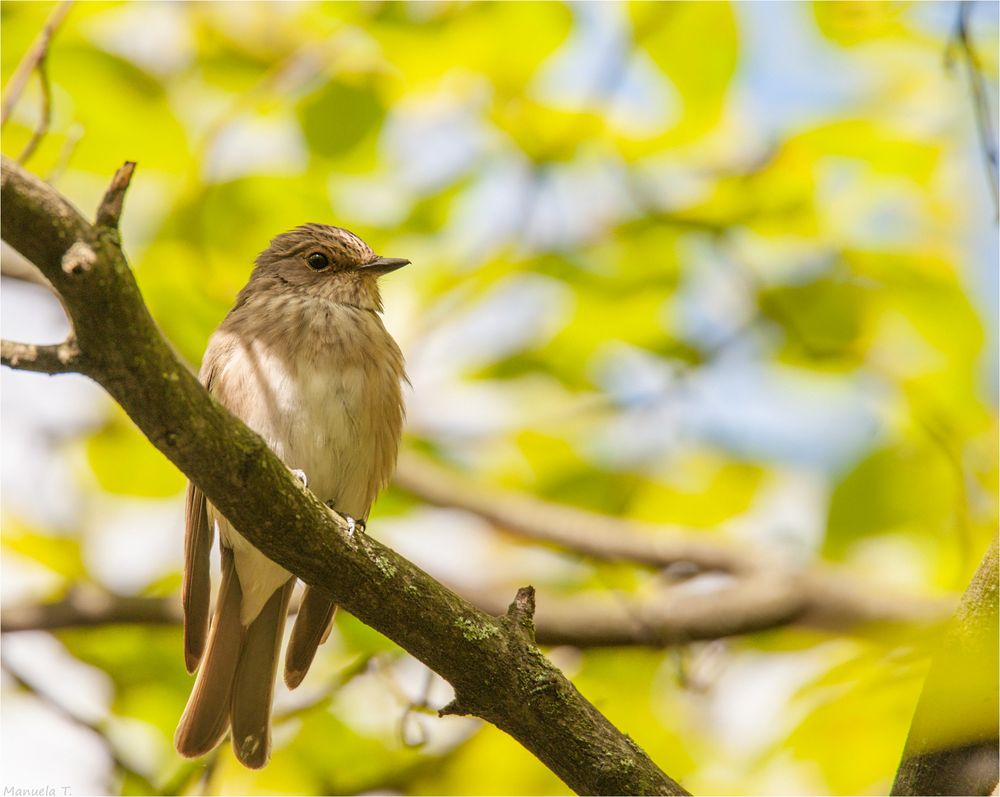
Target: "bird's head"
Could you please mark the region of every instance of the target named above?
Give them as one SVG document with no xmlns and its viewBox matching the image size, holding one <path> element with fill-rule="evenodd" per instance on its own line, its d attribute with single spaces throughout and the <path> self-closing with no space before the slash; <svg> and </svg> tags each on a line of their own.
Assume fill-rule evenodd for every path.
<svg viewBox="0 0 1000 797">
<path fill-rule="evenodd" d="M 382 310 L 377 284 L 377 278 L 408 264 L 409 259 L 380 257 L 358 236 L 343 228 L 313 223 L 308 223 L 273 238 L 268 248 L 258 256 L 252 281 L 256 279 L 279 283 L 296 291 L 340 303 L 373 310 Z"/>
</svg>

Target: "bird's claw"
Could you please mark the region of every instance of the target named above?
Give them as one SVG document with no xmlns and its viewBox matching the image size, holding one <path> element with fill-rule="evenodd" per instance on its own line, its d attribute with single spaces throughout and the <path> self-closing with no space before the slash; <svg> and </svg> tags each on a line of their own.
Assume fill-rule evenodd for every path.
<svg viewBox="0 0 1000 797">
<path fill-rule="evenodd" d="M 349 515 L 338 510 L 331 501 L 325 503 L 329 508 L 341 516 L 345 521 L 347 525 L 347 533 L 349 537 L 353 539 L 356 533 L 364 534 L 366 531 L 366 522 L 362 519 L 356 519 Z"/>
</svg>

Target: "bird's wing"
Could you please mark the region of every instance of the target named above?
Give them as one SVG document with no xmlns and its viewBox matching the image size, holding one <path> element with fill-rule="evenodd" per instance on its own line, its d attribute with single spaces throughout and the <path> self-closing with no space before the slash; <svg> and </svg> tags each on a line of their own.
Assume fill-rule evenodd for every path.
<svg viewBox="0 0 1000 797">
<path fill-rule="evenodd" d="M 189 673 L 193 673 L 198 667 L 205 649 L 211 600 L 210 554 L 214 539 L 214 525 L 208 516 L 206 499 L 202 491 L 193 483 L 189 482 L 186 493 L 184 560 L 182 579 L 182 600 L 184 620 L 184 642 L 185 664 Z M 214 368 L 202 368 L 201 380 L 211 392 L 214 379 Z M 206 365 L 211 360 L 206 356 Z"/>
<path fill-rule="evenodd" d="M 204 651 L 207 634 L 211 594 L 210 571 L 210 556 L 214 535 L 211 522 L 208 516 L 205 496 L 195 484 L 189 482 L 186 500 L 186 517 L 182 590 L 182 600 L 184 619 L 184 644 L 185 664 L 188 671 L 192 673 L 197 669 Z"/>
<path fill-rule="evenodd" d="M 241 592 L 231 550 L 223 547 L 220 588 L 210 640 L 193 689 L 175 734 L 175 746 L 179 753 L 187 757 L 196 757 L 206 754 L 216 746 L 229 728 L 232 686 L 243 646 L 244 632 L 239 620 Z"/>
</svg>

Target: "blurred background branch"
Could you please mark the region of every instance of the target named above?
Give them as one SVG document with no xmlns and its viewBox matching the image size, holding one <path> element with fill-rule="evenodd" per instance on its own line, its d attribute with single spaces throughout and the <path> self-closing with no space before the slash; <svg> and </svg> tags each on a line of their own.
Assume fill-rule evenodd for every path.
<svg viewBox="0 0 1000 797">
<path fill-rule="evenodd" d="M 36 40 L 4 87 L 2 105 L 0 105 L 0 130 L 6 125 L 12 111 L 19 99 L 32 73 L 37 73 L 41 91 L 41 106 L 38 121 L 31 135 L 18 157 L 18 162 L 23 164 L 31 157 L 48 131 L 51 120 L 51 90 L 46 63 L 52 39 L 64 20 L 72 4 L 72 0 L 65 0 L 57 5 L 44 25 Z"/>
<path fill-rule="evenodd" d="M 998 144 L 995 123 L 997 111 L 991 107 L 988 88 L 988 76 L 976 52 L 971 29 L 971 17 L 973 10 L 978 4 L 972 0 L 962 0 L 958 3 L 954 39 L 949 44 L 949 60 L 954 50 L 958 50 L 961 59 L 965 66 L 970 88 L 987 181 L 990 188 L 994 204 L 995 220 L 1000 222 L 1000 160 L 998 160 Z"/>
<path fill-rule="evenodd" d="M 802 581 L 785 582 L 764 571 L 756 575 L 706 589 L 691 589 L 692 584 L 663 588 L 641 599 L 595 592 L 568 597 L 545 593 L 539 595 L 535 618 L 536 638 L 542 645 L 568 645 L 580 648 L 628 646 L 658 647 L 736 636 L 798 623 L 848 633 L 871 634 L 874 627 L 913 626 L 928 634 L 947 617 L 952 602 L 900 597 L 851 597 L 846 600 L 839 586 L 819 588 L 816 593 L 833 595 L 829 605 L 808 606 L 797 590 Z M 180 624 L 180 605 L 175 597 L 146 598 L 98 593 L 86 589 L 73 592 L 61 601 L 5 607 L 0 615 L 0 630 L 5 633 L 123 624 Z M 489 614 L 503 615 L 510 595 L 458 587 L 459 593 Z"/>
</svg>

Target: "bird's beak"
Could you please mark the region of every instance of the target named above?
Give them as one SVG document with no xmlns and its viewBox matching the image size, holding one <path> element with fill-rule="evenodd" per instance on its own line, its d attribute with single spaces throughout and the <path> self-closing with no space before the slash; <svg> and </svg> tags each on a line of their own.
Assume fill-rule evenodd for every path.
<svg viewBox="0 0 1000 797">
<path fill-rule="evenodd" d="M 396 270 L 412 262 L 402 258 L 379 257 L 373 261 L 364 265 L 363 268 L 371 271 L 380 276 Z"/>
</svg>

